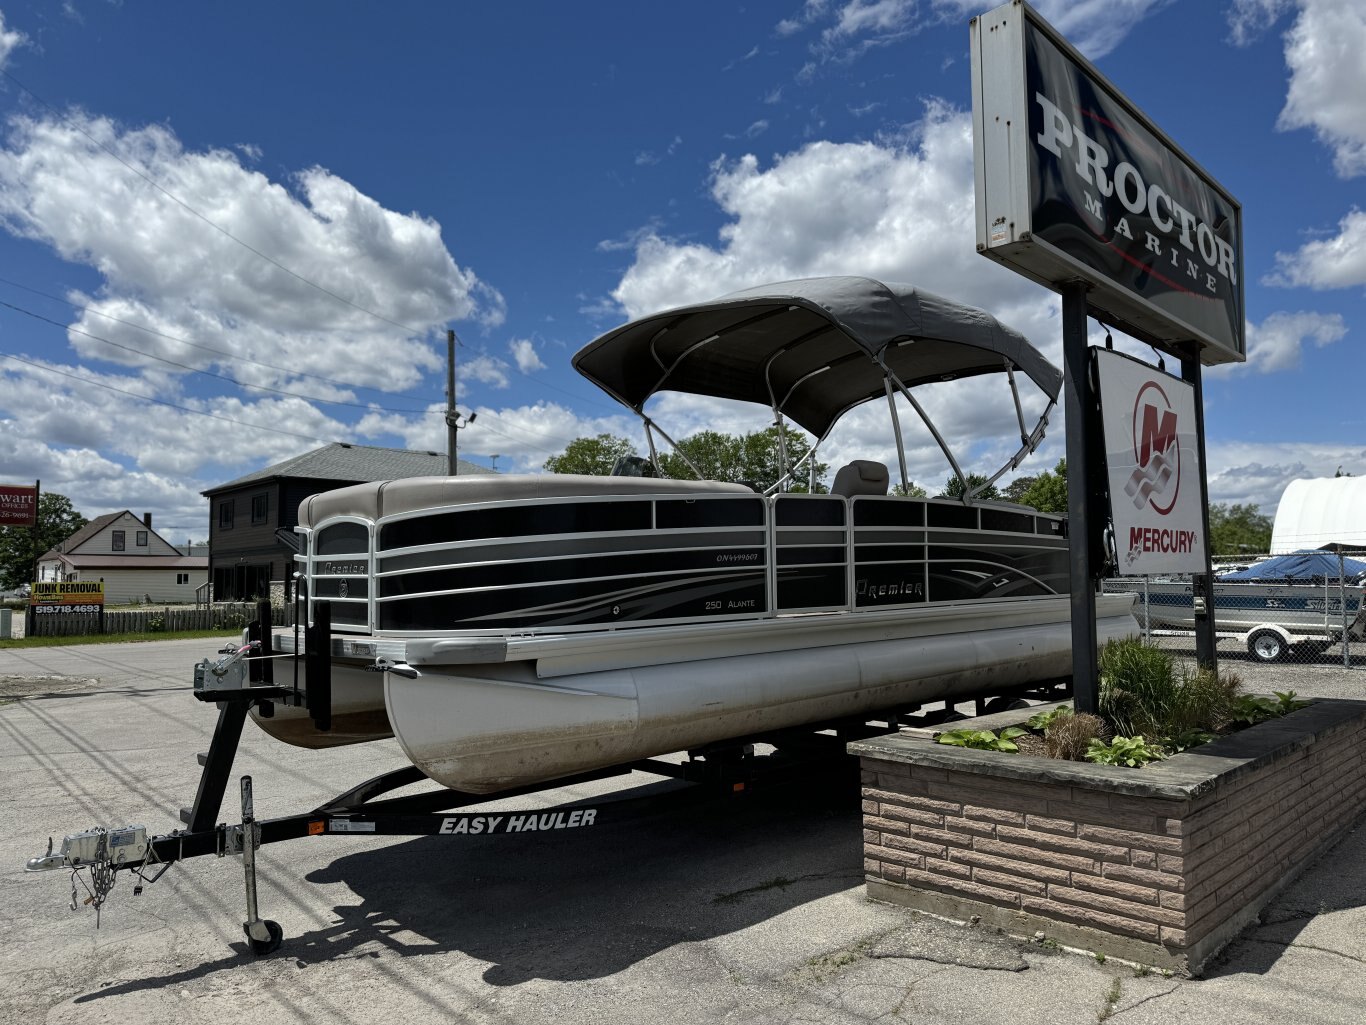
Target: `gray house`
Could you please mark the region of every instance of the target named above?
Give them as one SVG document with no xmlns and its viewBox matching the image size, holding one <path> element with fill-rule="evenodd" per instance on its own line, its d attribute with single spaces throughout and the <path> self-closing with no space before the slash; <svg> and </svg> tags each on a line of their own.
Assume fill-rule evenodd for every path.
<svg viewBox="0 0 1366 1025">
<path fill-rule="evenodd" d="M 195 602 L 197 588 L 207 580 L 208 553 L 187 554 L 173 546 L 153 530 L 151 514 L 146 514 L 140 519 L 127 509 L 96 518 L 38 560 L 39 581 L 105 581 L 105 600 L 109 605 L 148 600 L 159 603 Z"/>
<path fill-rule="evenodd" d="M 421 476 L 447 476 L 448 462 L 444 453 L 333 443 L 202 492 L 210 502 L 209 571 L 214 601 L 289 596 L 288 585 L 292 571 L 291 552 L 277 540 L 275 530 L 297 526 L 299 504 L 311 495 L 357 483 Z M 461 475 L 490 474 L 490 469 L 461 460 L 456 471 Z"/>
</svg>

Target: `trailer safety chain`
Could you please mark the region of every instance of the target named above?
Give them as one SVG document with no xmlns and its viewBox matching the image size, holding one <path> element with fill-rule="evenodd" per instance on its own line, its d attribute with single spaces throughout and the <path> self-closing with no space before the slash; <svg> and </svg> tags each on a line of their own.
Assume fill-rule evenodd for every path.
<svg viewBox="0 0 1366 1025">
<path fill-rule="evenodd" d="M 99 858 L 85 866 L 73 868 L 71 874 L 72 887 L 70 908 L 74 911 L 79 909 L 77 882 L 85 889 L 88 895 L 82 903 L 87 906 L 92 906 L 96 914 L 96 928 L 100 927 L 100 913 L 102 905 L 116 884 L 116 872 L 108 847 L 108 834 L 102 829 L 96 828 L 100 836 L 98 847 Z M 89 885 L 81 875 L 82 867 L 89 869 L 90 879 Z"/>
</svg>

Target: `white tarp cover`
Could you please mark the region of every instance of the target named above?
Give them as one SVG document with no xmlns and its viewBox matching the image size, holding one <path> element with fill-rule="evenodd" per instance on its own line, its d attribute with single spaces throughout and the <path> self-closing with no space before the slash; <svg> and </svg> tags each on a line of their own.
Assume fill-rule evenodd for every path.
<svg viewBox="0 0 1366 1025">
<path fill-rule="evenodd" d="M 1332 545 L 1366 548 L 1366 477 L 1340 477 L 1293 480 L 1285 489 L 1275 515 L 1271 545 L 1273 555 Z"/>
</svg>

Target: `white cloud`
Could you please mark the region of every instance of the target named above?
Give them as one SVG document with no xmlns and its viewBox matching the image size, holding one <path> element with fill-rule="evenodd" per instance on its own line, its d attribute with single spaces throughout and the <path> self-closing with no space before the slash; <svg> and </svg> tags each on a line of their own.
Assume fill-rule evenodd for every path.
<svg viewBox="0 0 1366 1025">
<path fill-rule="evenodd" d="M 229 149 L 189 152 L 161 125 L 132 130 L 76 111 L 64 121 L 12 118 L 0 154 L 0 224 L 13 234 L 47 245 L 65 260 L 90 266 L 103 276 L 103 285 L 73 327 L 165 357 L 234 371 L 236 356 L 253 357 L 286 366 L 326 367 L 328 376 L 389 390 L 412 387 L 442 365 L 427 338 L 450 318 L 502 322 L 503 297 L 453 261 L 436 222 L 415 214 L 396 214 L 321 167 L 303 171 L 286 187 L 244 167 Z M 138 365 L 140 359 L 73 332 L 69 340 L 80 357 Z M 114 324 L 101 312 L 225 351 L 218 356 Z M 293 275 L 238 244 L 135 174 L 126 162 L 227 232 L 289 268 Z M 270 376 L 275 384 L 290 377 L 285 371 Z"/>
<path fill-rule="evenodd" d="M 918 0 L 851 0 L 838 9 L 835 24 L 822 34 L 826 41 L 863 35 L 883 37 L 900 34 L 911 27 L 919 6 Z"/>
<path fill-rule="evenodd" d="M 932 102 L 925 119 L 901 138 L 880 143 L 815 143 L 779 157 L 766 169 L 753 155 L 716 163 L 711 192 L 726 218 L 715 244 L 669 239 L 652 230 L 636 242 L 636 258 L 612 294 L 629 318 L 715 296 L 743 287 L 822 274 L 861 274 L 883 280 L 905 282 L 984 308 L 1025 333 L 1055 363 L 1061 360 L 1056 296 L 976 255 L 970 120 L 966 114 Z M 916 393 L 946 437 L 955 439 L 955 453 L 968 471 L 993 472 L 1019 447 L 1018 430 L 1008 389 L 1002 381 L 997 401 L 983 402 L 985 383 L 978 381 L 922 389 Z M 895 469 L 896 451 L 885 408 L 879 403 L 849 415 L 827 442 L 821 456 L 834 466 L 854 458 L 880 459 Z M 651 411 L 671 434 L 680 438 L 707 427 L 737 433 L 767 426 L 766 413 L 722 408 L 712 400 L 668 394 Z M 937 491 L 948 473 L 947 462 L 913 411 L 902 408 L 911 477 Z M 1025 383 L 1020 386 L 1030 427 L 1044 407 L 1043 395 Z M 1039 456 L 1038 467 L 1052 466 L 1059 454 Z M 1052 423 L 1059 439 L 1061 416 L 1055 413 Z"/>
<path fill-rule="evenodd" d="M 203 400 L 176 394 L 177 380 L 161 374 L 101 374 L 89 368 L 40 362 L 35 367 L 9 360 L 0 363 L 0 411 L 11 415 L 0 420 L 0 463 L 13 478 L 41 477 L 44 489 L 65 494 L 88 517 L 136 505 L 135 512 L 153 511 L 156 529 L 175 542 L 207 536 L 207 512 L 199 492 L 262 465 L 287 459 L 319 444 L 320 440 L 350 437 L 350 430 L 300 399 L 270 399 L 254 402 L 231 399 Z M 187 409 L 239 421 L 211 420 Z M 178 409 L 152 401 L 158 398 L 187 408 Z"/>
<path fill-rule="evenodd" d="M 746 130 L 745 134 L 747 138 L 753 139 L 765 133 L 770 125 L 769 121 L 765 119 L 761 119 L 752 123 Z"/>
<path fill-rule="evenodd" d="M 1332 477 L 1339 466 L 1352 473 L 1366 469 L 1366 452 L 1360 445 L 1298 442 L 1262 443 L 1214 440 L 1207 442 L 1208 479 L 1211 502 L 1256 504 L 1264 515 L 1273 516 L 1286 485 L 1293 480 L 1318 477 Z"/>
<path fill-rule="evenodd" d="M 1093 61 L 1113 51 L 1138 23 L 1170 4 L 1174 0 L 1039 0 L 1035 7 L 1046 20 L 1084 54 Z M 985 5 L 978 0 L 936 0 L 936 5 L 953 4 L 963 13 L 979 14 Z"/>
<path fill-rule="evenodd" d="M 1295 9 L 1296 0 L 1235 0 L 1226 13 L 1232 42 L 1239 47 L 1249 45 L 1286 13 Z"/>
<path fill-rule="evenodd" d="M 1327 315 L 1308 312 L 1274 313 L 1257 325 L 1249 324 L 1247 334 L 1247 367 L 1266 374 L 1300 367 L 1302 346 L 1307 342 L 1321 348 L 1338 341 L 1346 334 L 1347 329 L 1342 317 L 1336 313 Z"/>
<path fill-rule="evenodd" d="M 775 27 L 775 33 L 781 37 L 794 35 L 821 18 L 829 6 L 829 0 L 806 0 L 800 12 L 792 17 L 781 20 Z"/>
<path fill-rule="evenodd" d="M 926 24 L 960 23 L 966 28 L 967 20 L 993 5 L 980 0 L 932 0 L 927 4 L 917 0 L 849 0 L 834 7 L 825 3 L 808 4 L 798 16 L 781 21 L 776 29 L 778 36 L 792 36 L 811 24 L 828 22 L 811 49 L 820 62 L 853 60 L 871 48 L 889 45 L 915 33 Z M 1098 59 L 1114 49 L 1135 25 L 1173 0 L 1041 0 L 1035 5 L 1043 17 L 1091 59 Z M 802 70 L 808 77 L 815 69 L 814 65 Z"/>
<path fill-rule="evenodd" d="M 464 359 L 458 364 L 459 376 L 473 379 L 500 389 L 509 387 L 506 364 L 501 360 L 486 354 L 482 354 L 472 358 Z"/>
<path fill-rule="evenodd" d="M 1277 270 L 1263 279 L 1265 284 L 1286 286 L 1304 286 L 1318 290 L 1366 286 L 1366 211 L 1354 209 L 1339 221 L 1339 232 L 1335 237 L 1310 241 L 1293 253 L 1276 253 Z"/>
<path fill-rule="evenodd" d="M 519 369 L 524 373 L 529 373 L 547 368 L 545 364 L 541 359 L 531 339 L 515 339 L 509 342 L 508 346 Z"/>
<path fill-rule="evenodd" d="M 1357 0 L 1301 0 L 1298 17 L 1285 37 L 1285 60 L 1291 72 L 1286 102 L 1277 125 L 1284 130 L 1311 126 L 1320 142 L 1333 150 L 1335 171 L 1345 179 L 1366 173 L 1366 40 L 1366 8 Z"/>
<path fill-rule="evenodd" d="M 4 14 L 0 11 L 0 68 L 4 67 L 14 50 L 27 42 L 27 36 L 18 30 L 7 28 L 5 23 Z"/>
<path fill-rule="evenodd" d="M 710 191 L 727 218 L 715 245 L 668 239 L 652 228 L 635 241 L 635 259 L 611 295 L 630 317 L 689 302 L 711 298 L 739 287 L 821 274 L 862 274 L 885 280 L 905 281 L 988 308 L 1004 319 L 1028 310 L 1030 323 L 1015 323 L 1023 330 L 1045 326 L 1054 303 L 1050 295 L 978 256 L 975 251 L 971 126 L 968 114 L 931 102 L 925 119 L 902 141 L 885 144 L 816 142 L 778 158 L 767 169 L 752 155 L 715 162 Z"/>
</svg>

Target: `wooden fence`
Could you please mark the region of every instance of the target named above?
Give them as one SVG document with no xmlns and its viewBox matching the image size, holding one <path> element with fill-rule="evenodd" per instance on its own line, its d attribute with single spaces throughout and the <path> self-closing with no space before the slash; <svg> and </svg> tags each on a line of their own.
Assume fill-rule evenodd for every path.
<svg viewBox="0 0 1366 1025">
<path fill-rule="evenodd" d="M 147 634 L 194 630 L 222 630 L 226 633 L 239 631 L 256 618 L 257 610 L 254 603 L 217 603 L 207 606 L 171 606 L 133 610 L 111 610 L 103 613 L 103 630 L 98 615 L 35 615 L 29 618 L 30 636 L 63 636 L 130 633 Z M 272 607 L 272 623 L 276 626 L 293 626 L 294 604 L 285 605 Z"/>
</svg>

